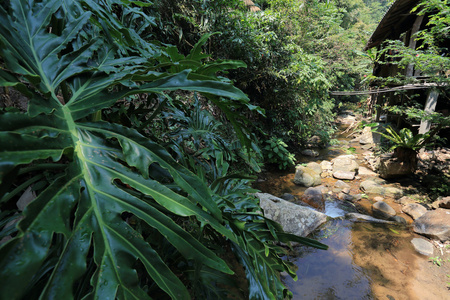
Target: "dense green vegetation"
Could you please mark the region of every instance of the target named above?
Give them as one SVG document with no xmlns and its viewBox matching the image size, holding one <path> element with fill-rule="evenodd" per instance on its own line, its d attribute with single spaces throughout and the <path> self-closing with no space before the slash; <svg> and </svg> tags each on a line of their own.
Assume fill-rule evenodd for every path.
<svg viewBox="0 0 450 300">
<path fill-rule="evenodd" d="M 291 295 L 281 282 L 280 270 L 296 278 L 294 267 L 281 259 L 287 248 L 278 243 L 294 241 L 321 248 L 327 248 L 314 241 L 284 233 L 278 225 L 263 217 L 250 185 L 251 173 L 259 171 L 263 157 L 284 168 L 292 165 L 293 157 L 286 148 L 302 146 L 313 134 L 319 136 L 325 145 L 331 137 L 334 101 L 328 94 L 329 90 L 358 88 L 364 75 L 369 73 L 370 61 L 353 50 L 360 49 L 387 7 L 386 1 L 255 1 L 264 10 L 250 13 L 242 1 L 126 1 L 122 0 L 44 1 L 19 0 L 0 2 L 0 83 L 8 97 L 12 89 L 19 91 L 29 99 L 27 112 L 8 106 L 0 112 L 0 282 L 0 298 L 15 299 L 54 298 L 185 299 L 220 299 L 228 297 L 259 299 L 283 299 Z M 247 277 L 246 283 L 234 274 Z"/>
<path fill-rule="evenodd" d="M 229 71 L 227 75 L 236 85 L 248 95 L 252 102 L 265 110 L 265 117 L 254 113 L 248 115 L 256 124 L 254 131 L 263 148 L 278 140 L 286 144 L 291 151 L 296 151 L 315 135 L 320 137 L 323 145 L 328 143 L 333 131 L 332 123 L 334 108 L 342 101 L 358 101 L 362 98 L 342 98 L 335 100 L 329 96 L 329 90 L 348 90 L 363 88 L 361 81 L 371 73 L 372 61 L 361 52 L 368 38 L 387 9 L 389 1 L 364 1 L 360 0 L 334 1 L 299 1 L 277 0 L 255 1 L 263 11 L 251 12 L 239 1 L 161 1 L 158 12 L 167 12 L 157 14 L 161 25 L 155 32 L 159 39 L 178 46 L 181 51 L 187 52 L 199 37 L 208 32 L 217 32 L 206 45 L 206 49 L 211 52 L 211 60 L 236 59 L 246 62 L 247 67 Z M 279 160 L 280 166 L 287 166 L 288 158 Z M 263 151 L 266 159 L 273 161 L 268 152 Z"/>
</svg>

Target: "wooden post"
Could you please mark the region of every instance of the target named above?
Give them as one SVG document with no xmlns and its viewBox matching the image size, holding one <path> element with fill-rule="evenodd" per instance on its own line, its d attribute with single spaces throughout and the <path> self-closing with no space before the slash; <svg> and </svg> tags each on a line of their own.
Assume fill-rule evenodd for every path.
<svg viewBox="0 0 450 300">
<path fill-rule="evenodd" d="M 417 17 L 415 21 L 411 30 L 411 34 L 409 44 L 409 48 L 414 49 L 416 48 L 416 37 L 417 33 L 419 30 L 424 17 L 424 15 L 420 15 L 422 16 L 417 16 Z M 411 77 L 413 76 L 414 66 L 413 64 L 408 64 L 407 68 L 406 69 L 406 77 Z"/>
<path fill-rule="evenodd" d="M 434 112 L 436 107 L 437 101 L 439 94 L 436 89 L 435 91 L 434 89 L 429 92 L 426 102 L 425 106 L 424 111 L 429 113 Z M 431 126 L 431 122 L 430 121 L 422 120 L 420 124 L 419 130 L 419 134 L 423 134 L 429 131 Z"/>
</svg>

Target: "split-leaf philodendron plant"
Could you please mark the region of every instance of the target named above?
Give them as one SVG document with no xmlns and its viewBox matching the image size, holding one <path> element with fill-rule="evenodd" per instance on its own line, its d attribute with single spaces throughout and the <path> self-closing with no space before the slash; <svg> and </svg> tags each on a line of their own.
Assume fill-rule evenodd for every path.
<svg viewBox="0 0 450 300">
<path fill-rule="evenodd" d="M 208 182 L 177 162 L 163 146 L 144 135 L 144 131 L 99 120 L 99 112 L 112 106 L 117 100 L 140 94 L 158 94 L 165 98 L 170 91 L 182 90 L 199 92 L 225 113 L 244 146 L 250 143 L 235 108 L 256 109 L 241 91 L 215 75 L 217 71 L 245 66 L 241 62 L 223 61 L 205 63 L 201 48 L 209 36 L 203 37 L 186 57 L 177 53 L 176 48 L 151 41 L 151 29 L 154 19 L 146 14 L 147 1 L 97 0 L 11 0 L 0 3 L 0 85 L 6 90 L 13 88 L 29 98 L 27 113 L 0 111 L 0 299 L 189 299 L 195 286 L 207 280 L 207 290 L 226 286 L 225 276 L 234 273 L 227 262 L 216 254 L 212 244 L 216 241 L 226 243 L 237 259 L 243 264 L 248 282 L 248 296 L 254 299 L 281 299 L 290 294 L 278 278 L 281 270 L 295 276 L 292 266 L 280 258 L 283 248 L 276 245 L 274 241 L 296 241 L 320 248 L 326 247 L 314 241 L 285 234 L 278 225 L 264 218 L 250 194 L 229 189 L 236 197 L 218 191 L 218 185 L 208 186 Z M 16 207 L 17 199 L 31 187 L 37 195 L 23 210 Z M 178 270 L 191 270 L 195 276 L 188 276 Z M 178 254 L 171 257 L 162 248 Z M 146 132 L 153 130 L 150 121 Z"/>
</svg>

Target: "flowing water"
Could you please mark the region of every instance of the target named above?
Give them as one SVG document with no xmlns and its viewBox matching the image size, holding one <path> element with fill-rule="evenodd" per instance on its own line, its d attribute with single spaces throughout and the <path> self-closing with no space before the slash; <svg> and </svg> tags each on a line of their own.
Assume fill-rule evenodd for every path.
<svg viewBox="0 0 450 300">
<path fill-rule="evenodd" d="M 329 246 L 327 251 L 302 246 L 298 246 L 286 259 L 294 263 L 298 268 L 298 280 L 294 281 L 290 276 L 283 277 L 284 282 L 294 295 L 294 299 L 386 299 L 391 300 L 408 299 L 450 299 L 450 290 L 447 294 L 445 286 L 437 293 L 431 293 L 427 291 L 428 287 L 436 289 L 433 283 L 425 284 L 420 276 L 425 264 L 429 264 L 428 258 L 417 253 L 410 242 L 415 235 L 408 226 L 353 222 L 344 218 L 345 213 L 357 210 L 350 204 L 336 200 L 327 201 L 315 208 L 329 216 L 330 220 L 319 229 L 312 237 Z M 279 196 L 288 193 L 300 197 L 306 188 L 293 184 L 294 170 L 287 172 L 271 172 L 265 174 L 265 180 L 256 184 L 256 189 Z M 357 155 L 364 151 L 356 144 L 349 144 L 347 139 L 340 135 L 339 139 L 344 141 L 343 145 L 321 151 L 321 155 L 316 158 L 305 158 L 300 162 L 330 160 L 338 155 L 345 154 L 346 148 L 353 147 Z M 370 199 L 362 201 L 366 203 L 358 206 L 358 211 L 365 213 L 370 213 Z M 359 193 L 359 180 L 350 182 L 352 194 Z M 322 180 L 324 184 L 333 185 L 336 179 L 326 178 Z"/>
</svg>

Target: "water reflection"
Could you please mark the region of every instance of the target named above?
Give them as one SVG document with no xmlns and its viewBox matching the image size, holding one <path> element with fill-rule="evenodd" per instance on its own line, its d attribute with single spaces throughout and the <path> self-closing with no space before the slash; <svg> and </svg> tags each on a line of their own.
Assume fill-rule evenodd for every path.
<svg viewBox="0 0 450 300">
<path fill-rule="evenodd" d="M 315 250 L 304 248 L 298 248 L 299 256 L 288 258 L 298 266 L 298 281 L 294 282 L 291 278 L 285 278 L 285 282 L 288 287 L 294 294 L 294 299 L 375 299 L 372 295 L 370 284 L 370 277 L 364 269 L 353 263 L 353 254 L 350 246 L 352 243 L 351 222 L 344 220 L 331 220 L 320 232 L 320 236 L 316 236 L 320 241 L 330 246 L 328 251 Z"/>
</svg>

